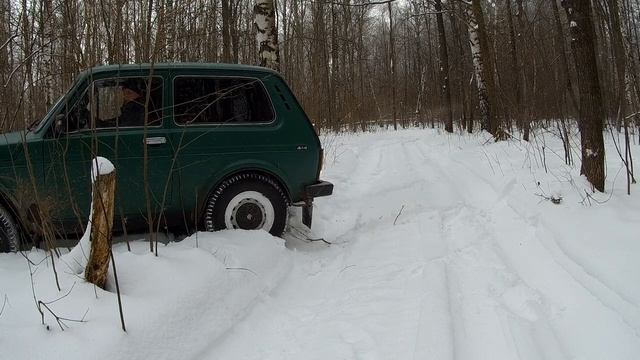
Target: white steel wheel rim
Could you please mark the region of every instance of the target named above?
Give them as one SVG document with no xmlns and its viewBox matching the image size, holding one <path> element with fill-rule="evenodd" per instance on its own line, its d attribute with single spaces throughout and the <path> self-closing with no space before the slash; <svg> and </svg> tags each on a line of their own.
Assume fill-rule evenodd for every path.
<svg viewBox="0 0 640 360">
<path fill-rule="evenodd" d="M 243 206 L 255 206 L 260 209 L 261 214 L 263 218 L 260 225 L 254 229 L 263 229 L 270 232 L 275 220 L 275 211 L 271 201 L 260 192 L 252 191 L 243 191 L 232 198 L 226 206 L 224 219 L 225 221 L 225 227 L 228 229 L 237 229 L 241 228 L 238 222 L 245 219 L 238 219 L 238 215 L 240 215 Z"/>
</svg>

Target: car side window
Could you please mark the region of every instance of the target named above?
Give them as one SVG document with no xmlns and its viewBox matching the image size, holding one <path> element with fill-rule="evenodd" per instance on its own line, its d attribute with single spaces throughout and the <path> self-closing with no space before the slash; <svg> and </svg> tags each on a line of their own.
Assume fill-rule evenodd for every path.
<svg viewBox="0 0 640 360">
<path fill-rule="evenodd" d="M 94 81 L 68 114 L 68 132 L 92 128 L 99 129 L 125 127 L 143 127 L 146 119 L 148 126 L 161 126 L 162 114 L 162 81 L 159 77 L 150 80 L 146 77 L 128 77 L 100 80 Z"/>
<path fill-rule="evenodd" d="M 175 122 L 180 125 L 203 124 L 239 124 L 268 123 L 274 120 L 274 112 L 267 93 L 259 80 L 246 78 L 223 78 L 191 77 L 181 76 L 174 79 L 174 110 Z"/>
</svg>

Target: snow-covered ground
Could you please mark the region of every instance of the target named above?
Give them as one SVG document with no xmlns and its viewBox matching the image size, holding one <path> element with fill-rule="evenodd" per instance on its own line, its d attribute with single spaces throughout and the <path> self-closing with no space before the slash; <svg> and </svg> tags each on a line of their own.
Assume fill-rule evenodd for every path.
<svg viewBox="0 0 640 360">
<path fill-rule="evenodd" d="M 640 199 L 637 184 L 627 197 L 626 180 L 609 135 L 607 139 L 607 193 L 594 195 L 576 167 L 564 166 L 561 142 L 551 134 L 539 132 L 532 144 L 516 142 L 487 143 L 485 134 L 447 135 L 434 130 L 411 130 L 323 136 L 326 158 L 323 178 L 335 183 L 334 195 L 316 200 L 313 235 L 332 243 L 302 241 L 298 232 L 288 233 L 286 243 L 261 232 L 204 233 L 161 247 L 157 258 L 148 253 L 148 243 L 135 242 L 130 253 L 122 243 L 114 248 L 128 333 L 121 332 L 115 294 L 88 286 L 63 263 L 57 262 L 62 291 L 57 291 L 50 263 L 41 250 L 26 253 L 33 266 L 21 255 L 0 253 L 0 359 L 375 359 L 640 359 Z M 65 321 L 68 327 L 61 331 L 52 315 L 46 311 L 44 327 L 33 298 L 47 302 L 63 297 L 48 305 L 58 316 L 86 321 L 81 323 Z M 640 146 L 633 145 L 634 159 L 640 159 Z M 550 197 L 562 198 L 561 204 L 552 204 Z M 29 269 L 33 272 L 33 292 Z"/>
</svg>

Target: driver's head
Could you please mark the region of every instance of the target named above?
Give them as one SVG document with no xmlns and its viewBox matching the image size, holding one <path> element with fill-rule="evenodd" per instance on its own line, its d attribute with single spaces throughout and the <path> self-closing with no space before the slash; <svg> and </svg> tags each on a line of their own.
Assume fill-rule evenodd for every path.
<svg viewBox="0 0 640 360">
<path fill-rule="evenodd" d="M 129 79 L 124 82 L 121 85 L 124 101 L 126 102 L 134 100 L 141 96 L 141 91 L 139 88 L 139 82 L 134 79 Z"/>
</svg>

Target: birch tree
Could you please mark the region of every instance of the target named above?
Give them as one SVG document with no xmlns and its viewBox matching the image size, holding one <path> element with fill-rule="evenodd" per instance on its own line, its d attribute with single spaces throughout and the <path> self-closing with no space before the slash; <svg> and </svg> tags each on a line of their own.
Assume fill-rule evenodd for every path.
<svg viewBox="0 0 640 360">
<path fill-rule="evenodd" d="M 469 42 L 471 50 L 474 72 L 478 93 L 481 128 L 492 134 L 496 140 L 501 138 L 495 117 L 493 99 L 494 83 L 492 66 L 488 54 L 488 44 L 483 12 L 480 0 L 472 0 L 471 4 L 467 4 L 467 9 Z"/>
<path fill-rule="evenodd" d="M 256 38 L 258 46 L 259 65 L 280 71 L 280 64 L 276 23 L 274 1 L 272 0 L 257 0 L 254 7 L 255 25 L 257 31 Z"/>
</svg>

